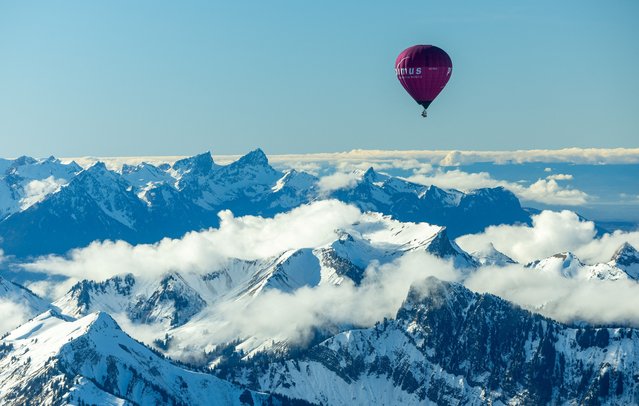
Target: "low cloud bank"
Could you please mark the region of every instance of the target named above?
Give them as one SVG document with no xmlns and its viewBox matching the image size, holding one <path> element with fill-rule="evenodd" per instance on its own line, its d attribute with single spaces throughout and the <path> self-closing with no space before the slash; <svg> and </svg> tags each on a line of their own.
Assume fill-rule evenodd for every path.
<svg viewBox="0 0 639 406">
<path fill-rule="evenodd" d="M 482 293 L 491 293 L 528 309 L 565 323 L 585 322 L 597 325 L 628 326 L 639 327 L 639 284 L 631 280 L 604 281 L 598 280 L 585 281 L 565 278 L 555 274 L 545 273 L 518 265 L 514 265 L 502 268 L 490 267 L 483 268 L 466 280 L 465 285 L 472 290 Z"/>
<path fill-rule="evenodd" d="M 246 348 L 272 340 L 300 343 L 307 342 L 317 328 L 330 330 L 339 327 L 367 327 L 386 317 L 393 317 L 403 301 L 411 284 L 430 276 L 452 281 L 461 281 L 472 290 L 493 293 L 515 303 L 558 320 L 568 322 L 581 320 L 599 324 L 639 326 L 639 284 L 633 281 L 581 281 L 567 279 L 515 265 L 504 268 L 488 267 L 481 268 L 464 280 L 450 262 L 436 258 L 425 252 L 410 252 L 390 264 L 370 263 L 360 287 L 347 282 L 340 286 L 326 285 L 299 289 L 292 293 L 271 290 L 243 300 L 213 304 L 185 325 L 171 331 L 177 352 L 171 355 L 183 358 L 213 346 L 240 338 L 252 340 Z M 187 234 L 184 238 L 134 246 L 120 242 L 95 243 L 86 248 L 73 251 L 66 257 L 52 256 L 39 259 L 26 267 L 33 270 L 68 276 L 71 280 L 84 278 L 102 280 L 119 274 L 132 273 L 139 278 L 157 278 L 168 272 L 209 272 L 230 257 L 249 259 L 266 258 L 286 250 L 321 246 L 335 240 L 335 229 L 346 228 L 362 218 L 360 210 L 337 201 L 319 201 L 269 219 L 252 216 L 236 218 L 229 212 L 221 212 L 221 228 Z M 497 249 L 521 262 L 526 262 L 569 249 L 587 261 L 606 261 L 625 240 L 639 247 L 639 232 L 627 233 L 617 232 L 597 238 L 594 223 L 582 220 L 574 213 L 545 211 L 534 216 L 532 226 L 490 226 L 484 233 L 460 237 L 457 241 L 465 250 L 474 251 L 492 242 Z M 126 331 L 147 342 L 163 337 L 165 332 L 160 326 L 139 325 L 128 322 L 125 315 L 115 315 Z M 21 311 L 7 307 L 12 305 L 0 302 L 0 309 L 21 319 Z"/>
<path fill-rule="evenodd" d="M 142 278 L 153 278 L 171 271 L 184 272 L 206 272 L 222 263 L 230 257 L 250 260 L 272 256 L 287 250 L 320 246 L 335 239 L 335 230 L 350 225 L 360 218 L 361 212 L 356 208 L 335 200 L 326 200 L 298 207 L 289 212 L 277 215 L 273 218 L 264 218 L 256 216 L 235 217 L 227 210 L 220 212 L 220 228 L 199 232 L 190 232 L 180 239 L 165 239 L 155 244 L 132 245 L 122 241 L 95 242 L 84 248 L 72 250 L 68 256 L 47 256 L 25 265 L 25 269 L 66 276 L 76 279 L 104 280 L 113 276 L 130 273 Z"/>
<path fill-rule="evenodd" d="M 425 185 L 433 185 L 443 188 L 449 188 L 467 191 L 482 188 L 503 187 L 511 191 L 521 199 L 526 201 L 573 206 L 582 205 L 586 203 L 589 197 L 585 192 L 560 185 L 557 181 L 563 181 L 572 180 L 572 175 L 564 174 L 551 175 L 543 179 L 539 179 L 528 186 L 518 183 L 495 179 L 488 172 L 470 173 L 459 170 L 444 170 L 440 169 L 430 174 L 415 174 L 406 180 Z"/>
<path fill-rule="evenodd" d="M 606 164 L 639 163 L 639 148 L 566 148 L 555 150 L 527 150 L 505 151 L 413 150 L 353 150 L 345 152 L 304 154 L 270 155 L 270 160 L 276 163 L 297 161 L 302 162 L 368 161 L 370 162 L 383 160 L 414 159 L 422 160 L 435 165 L 454 166 L 467 164 L 491 162 L 500 164 L 507 163 L 528 163 L 533 162 L 589 164 Z M 220 155 L 220 159 L 227 158 Z"/>
<path fill-rule="evenodd" d="M 456 241 L 463 249 L 470 252 L 482 250 L 491 242 L 500 251 L 521 263 L 525 263 L 550 256 L 560 252 L 570 251 L 574 253 L 581 259 L 590 263 L 607 262 L 615 252 L 625 241 L 639 248 L 639 231 L 628 232 L 618 231 L 597 237 L 594 222 L 581 220 L 575 212 L 565 210 L 560 212 L 544 211 L 537 215 L 532 216 L 533 226 L 521 225 L 490 226 L 483 233 L 459 237 Z"/>
<path fill-rule="evenodd" d="M 374 263 L 367 269 L 366 276 L 359 287 L 346 283 L 339 286 L 323 285 L 312 288 L 301 288 L 292 293 L 271 290 L 262 293 L 253 299 L 221 303 L 208 309 L 195 321 L 177 329 L 172 334 L 180 349 L 175 356 L 188 356 L 192 348 L 201 348 L 231 341 L 237 338 L 250 339 L 250 346 L 272 340 L 304 344 L 310 339 L 315 329 L 333 329 L 346 326 L 363 327 L 371 326 L 385 317 L 393 318 L 405 298 L 412 283 L 430 276 L 434 276 L 444 280 L 456 281 L 461 278 L 450 262 L 439 259 L 425 252 L 412 252 L 393 263 L 381 265 Z"/>
<path fill-rule="evenodd" d="M 327 153 L 292 154 L 269 154 L 269 161 L 274 164 L 294 167 L 306 165 L 317 169 L 318 165 L 342 162 L 360 163 L 365 161 L 370 162 L 387 162 L 407 160 L 421 160 L 433 165 L 454 166 L 467 164 L 491 162 L 500 164 L 507 163 L 529 163 L 533 162 L 556 163 L 595 164 L 628 164 L 639 163 L 639 148 L 566 148 L 554 150 L 481 151 L 437 150 L 365 150 L 357 149 L 343 152 Z M 105 162 L 110 169 L 119 169 L 123 164 L 135 165 L 145 162 L 154 164 L 171 163 L 186 156 L 140 156 L 138 157 L 89 157 L 61 158 L 61 162 L 68 163 L 73 161 L 86 168 L 98 161 Z M 213 155 L 214 160 L 221 164 L 226 164 L 238 159 L 241 155 Z"/>
</svg>

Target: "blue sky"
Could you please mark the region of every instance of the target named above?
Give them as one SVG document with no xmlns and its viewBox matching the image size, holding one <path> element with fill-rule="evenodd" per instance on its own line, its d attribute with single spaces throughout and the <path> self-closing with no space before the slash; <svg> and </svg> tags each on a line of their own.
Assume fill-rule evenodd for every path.
<svg viewBox="0 0 639 406">
<path fill-rule="evenodd" d="M 0 155 L 70 156 L 183 155 L 209 149 L 218 154 L 243 153 L 259 145 L 268 153 L 295 153 L 365 149 L 513 149 L 578 147 L 636 147 L 639 133 L 639 45 L 639 1 L 489 1 L 481 2 L 403 1 L 330 1 L 210 2 L 118 1 L 0 2 Z M 400 50 L 417 43 L 436 44 L 450 53 L 454 66 L 451 82 L 429 109 L 429 119 L 420 118 L 420 108 L 404 91 L 393 74 L 393 63 Z"/>
</svg>

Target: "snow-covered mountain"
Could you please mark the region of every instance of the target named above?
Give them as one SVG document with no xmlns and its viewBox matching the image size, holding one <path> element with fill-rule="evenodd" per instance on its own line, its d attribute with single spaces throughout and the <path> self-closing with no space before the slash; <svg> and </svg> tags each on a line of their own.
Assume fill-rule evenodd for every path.
<svg viewBox="0 0 639 406">
<path fill-rule="evenodd" d="M 0 276 L 0 299 L 5 300 L 9 300 L 26 306 L 31 309 L 33 314 L 41 313 L 47 309 L 49 304 L 28 289 L 16 283 L 10 281 Z"/>
<path fill-rule="evenodd" d="M 84 246 L 95 240 L 119 239 L 134 243 L 156 242 L 165 237 L 177 238 L 187 232 L 218 226 L 217 212 L 228 208 L 237 216 L 249 214 L 269 217 L 319 199 L 335 198 L 354 205 L 365 211 L 379 212 L 404 222 L 425 222 L 445 226 L 451 239 L 465 233 L 482 231 L 488 225 L 530 222 L 530 217 L 513 194 L 501 188 L 479 190 L 469 193 L 423 186 L 375 172 L 372 168 L 362 173 L 354 187 L 339 189 L 327 194 L 318 187 L 318 179 L 312 175 L 294 170 L 281 172 L 273 168 L 262 150 L 257 149 L 227 165 L 217 165 L 209 152 L 180 160 L 171 165 L 156 166 L 146 163 L 135 166 L 124 165 L 117 171 L 109 170 L 101 161 L 84 170 L 74 163 L 64 165 L 54 158 L 39 161 L 26 157 L 10 161 L 0 182 L 0 246 L 7 254 L 24 257 L 54 253 L 62 254 L 70 249 Z"/>
<path fill-rule="evenodd" d="M 0 277 L 0 299 L 24 309 L 20 322 L 38 315 L 0 339 L 0 404 L 400 404 L 638 404 L 639 332 L 625 325 L 609 328 L 565 325 L 526 311 L 492 295 L 472 293 L 461 285 L 430 278 L 413 285 L 395 317 L 373 322 L 396 311 L 411 280 L 433 273 L 467 281 L 483 266 L 509 266 L 516 262 L 491 246 L 469 255 L 451 239 L 496 224 L 530 223 L 530 217 L 511 193 L 497 187 L 465 193 L 416 184 L 369 169 L 354 173 L 355 181 L 333 191 L 315 176 L 294 170 L 282 172 L 273 168 L 259 148 L 227 165 L 216 164 L 209 152 L 158 166 L 147 163 L 110 170 L 101 161 L 84 169 L 74 164 L 63 165 L 56 158 L 0 160 L 0 250 L 0 258 L 13 272 L 36 272 L 41 264 L 73 261 L 74 275 L 83 275 L 66 293 L 50 304 L 27 289 Z M 215 250 L 209 265 L 179 264 L 147 270 L 106 268 L 113 277 L 97 281 L 92 268 L 77 270 L 87 250 L 65 257 L 49 257 L 24 265 L 30 256 L 60 253 L 104 239 L 124 240 L 137 245 L 167 239 L 158 245 L 135 247 L 150 252 L 190 241 L 179 239 L 185 232 L 219 226 L 218 211 L 230 208 L 234 216 L 251 215 L 270 217 L 322 199 L 337 199 L 360 208 L 357 219 L 327 228 L 319 242 L 280 247 L 265 254 L 239 252 L 231 258 Z M 625 243 L 606 264 L 585 264 L 569 251 L 528 264 L 529 272 L 549 272 L 575 281 L 639 279 L 639 251 Z M 197 244 L 221 244 L 211 236 L 223 229 L 194 234 Z M 311 306 L 290 312 L 282 307 L 303 302 Z M 372 308 L 380 304 L 380 313 L 358 308 L 360 301 Z M 120 324 L 143 345 L 123 332 L 114 319 Z M 129 252 L 127 244 L 114 244 Z"/>
<path fill-rule="evenodd" d="M 639 368 L 639 332 L 635 329 L 615 328 L 571 327 L 529 312 L 491 295 L 474 293 L 458 284 L 444 282 L 432 277 L 411 289 L 406 300 L 393 320 L 385 320 L 370 328 L 345 331 L 292 356 L 262 355 L 244 361 L 234 360 L 217 368 L 220 375 L 253 388 L 325 404 L 415 404 L 464 404 L 473 405 L 498 404 L 635 404 L 638 387 L 636 373 Z"/>
<path fill-rule="evenodd" d="M 282 404 L 285 399 L 251 391 L 204 373 L 191 371 L 177 366 L 125 334 L 107 313 L 97 312 L 76 320 L 51 311 L 47 311 L 13 331 L 0 341 L 0 403 L 8 405 L 45 404 L 159 404 L 185 405 L 206 404 L 211 405 Z"/>
<path fill-rule="evenodd" d="M 624 279 L 639 280 L 639 254 L 633 246 L 625 242 L 615 253 L 609 262 L 603 263 L 585 264 L 571 252 L 565 252 L 556 254 L 550 257 L 534 261 L 525 266 L 529 268 L 562 276 L 568 278 L 574 278 L 588 280 L 592 279 L 607 280 L 615 280 Z"/>
<path fill-rule="evenodd" d="M 58 191 L 61 186 L 66 184 L 83 169 L 74 162 L 65 165 L 54 157 L 39 159 L 23 156 L 13 160 L 4 160 L 0 166 L 0 220 L 21 211 L 42 200 L 49 195 Z"/>
<path fill-rule="evenodd" d="M 530 223 L 530 218 L 527 212 L 523 210 L 517 198 L 510 192 L 501 187 L 480 189 L 469 193 L 441 189 L 435 186 L 424 186 L 412 183 L 402 179 L 378 173 L 371 167 L 359 178 L 354 187 L 334 191 L 332 196 L 346 202 L 351 203 L 363 210 L 375 211 L 390 215 L 401 221 L 421 221 L 446 226 L 452 239 L 461 235 L 483 231 L 488 225 L 523 223 Z"/>
<path fill-rule="evenodd" d="M 335 240 L 323 245 L 285 251 L 271 257 L 251 260 L 232 258 L 206 272 L 173 272 L 155 277 L 148 276 L 143 278 L 130 275 L 117 276 L 102 282 L 85 280 L 77 283 L 68 293 L 53 303 L 64 314 L 76 317 L 99 311 L 126 316 L 131 323 L 153 325 L 156 338 L 161 339 L 167 335 L 188 337 L 192 331 L 203 331 L 216 323 L 215 307 L 240 300 L 247 304 L 265 292 L 273 290 L 284 293 L 291 293 L 303 287 L 316 287 L 323 285 L 361 284 L 370 263 L 388 264 L 408 253 L 423 251 L 450 262 L 463 272 L 470 273 L 478 266 L 477 261 L 447 238 L 446 228 L 423 223 L 403 223 L 377 213 L 363 214 L 358 222 L 344 229 L 335 230 Z M 242 344 L 243 350 L 250 352 L 272 346 L 270 337 L 267 342 L 254 339 Z M 178 342 L 169 348 L 157 347 L 173 355 L 185 352 Z M 210 345 L 219 344 L 211 340 Z"/>
<path fill-rule="evenodd" d="M 628 275 L 631 279 L 639 280 L 639 251 L 633 246 L 626 242 L 616 251 L 608 264 L 613 267 L 620 269 Z"/>
<path fill-rule="evenodd" d="M 0 223 L 0 234 L 2 247 L 6 253 L 19 256 L 38 255 L 57 252 L 65 252 L 70 248 L 84 246 L 95 240 L 112 239 L 130 240 L 137 236 L 136 230 L 144 233 L 143 223 L 146 206 L 135 194 L 128 183 L 119 175 L 107 169 L 103 163 L 97 163 L 80 173 L 58 191 L 23 211 L 13 214 Z"/>
<path fill-rule="evenodd" d="M 126 313 L 131 321 L 139 323 L 157 323 L 168 328 L 184 324 L 191 317 L 205 307 L 206 303 L 181 275 L 176 273 L 170 273 L 159 278 L 155 281 L 138 281 L 131 275 L 117 276 L 102 282 L 84 280 L 74 285 L 66 295 L 53 303 L 62 313 L 75 317 L 83 316 L 96 311 L 103 311 L 112 314 Z"/>
<path fill-rule="evenodd" d="M 184 274 L 180 277 L 183 285 L 192 285 L 198 294 L 210 301 L 218 298 L 239 297 L 258 294 L 265 286 L 278 286 L 279 290 L 290 291 L 306 285 L 316 286 L 325 283 L 340 284 L 347 278 L 356 284 L 362 279 L 364 270 L 371 262 L 388 263 L 400 258 L 404 253 L 422 250 L 440 258 L 451 261 L 458 267 L 476 267 L 477 263 L 473 258 L 448 238 L 445 228 L 425 223 L 413 223 L 401 222 L 378 213 L 366 213 L 355 223 L 344 229 L 335 229 L 335 239 L 328 244 L 300 249 L 284 251 L 271 257 L 252 260 L 231 258 L 217 268 L 203 274 L 198 273 Z M 157 293 L 163 284 L 159 279 L 152 282 L 146 281 L 139 287 L 131 274 L 115 277 L 104 283 L 82 282 L 73 287 L 70 292 L 80 311 L 72 311 L 68 314 L 76 315 L 99 310 L 90 307 L 92 294 L 128 296 L 149 296 Z M 350 278 L 348 272 L 355 266 L 362 272 Z M 294 276 L 301 268 L 307 276 Z M 271 278 L 282 281 L 277 285 Z M 174 272 L 163 278 L 178 274 Z M 333 279 L 334 275 L 338 275 L 340 279 Z"/>
<path fill-rule="evenodd" d="M 471 255 L 478 261 L 480 265 L 504 266 L 517 263 L 514 260 L 496 249 L 492 243 L 490 243 L 485 249 L 477 251 L 472 252 Z"/>
</svg>

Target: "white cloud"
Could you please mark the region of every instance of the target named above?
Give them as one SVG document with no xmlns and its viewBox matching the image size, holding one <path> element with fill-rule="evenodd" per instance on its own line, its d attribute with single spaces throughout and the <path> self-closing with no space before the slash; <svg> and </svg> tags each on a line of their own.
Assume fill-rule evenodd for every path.
<svg viewBox="0 0 639 406">
<path fill-rule="evenodd" d="M 459 151 L 452 151 L 446 154 L 446 156 L 438 163 L 442 166 L 458 166 L 462 164 L 463 162 L 463 154 Z"/>
<path fill-rule="evenodd" d="M 315 176 L 319 175 L 322 169 L 322 165 L 318 163 L 312 162 L 308 162 L 293 161 L 289 162 L 280 162 L 274 165 L 276 168 L 284 170 L 291 169 L 295 169 L 296 171 L 305 172 Z"/>
<path fill-rule="evenodd" d="M 464 284 L 471 289 L 482 293 L 488 292 L 562 322 L 584 321 L 595 324 L 639 326 L 639 284 L 630 280 L 606 281 L 594 280 L 588 281 L 564 278 L 556 274 L 544 273 L 517 265 L 503 268 L 485 268 L 472 275 Z"/>
<path fill-rule="evenodd" d="M 371 167 L 378 171 L 383 171 L 397 169 L 409 171 L 413 171 L 415 173 L 427 173 L 433 170 L 432 164 L 421 162 L 416 159 L 384 159 L 382 160 L 374 160 L 370 161 L 366 160 L 362 161 L 354 160 L 346 160 L 336 161 L 334 165 L 337 171 L 348 172 L 356 170 L 364 171 Z"/>
<path fill-rule="evenodd" d="M 21 210 L 23 210 L 36 203 L 42 200 L 47 196 L 55 192 L 63 185 L 67 183 L 67 180 L 63 179 L 57 179 L 52 176 L 46 178 L 41 180 L 33 180 L 26 184 L 24 191 L 24 197 L 20 200 Z"/>
<path fill-rule="evenodd" d="M 292 249 L 318 246 L 330 242 L 335 236 L 335 230 L 351 224 L 357 220 L 361 214 L 358 209 L 335 200 L 326 200 L 298 207 L 287 213 L 279 214 L 272 218 L 249 216 L 235 218 L 229 210 L 220 212 L 220 228 L 199 232 L 190 232 L 180 239 L 165 239 L 155 244 L 132 245 L 122 241 L 95 242 L 84 248 L 72 250 L 68 257 L 52 256 L 40 258 L 32 263 L 24 265 L 26 269 L 62 275 L 77 279 L 89 278 L 96 280 L 105 279 L 119 274 L 132 273 L 140 277 L 161 275 L 169 271 L 204 272 L 216 266 L 229 257 L 248 259 L 264 258 Z"/>
<path fill-rule="evenodd" d="M 23 305 L 6 299 L 0 298 L 0 313 L 3 317 L 0 317 L 0 335 L 12 330 L 26 321 L 30 318 L 30 313 L 28 308 Z"/>
<path fill-rule="evenodd" d="M 557 175 L 551 175 L 544 179 L 540 179 L 528 186 L 517 183 L 494 179 L 488 172 L 470 173 L 457 169 L 448 171 L 440 169 L 428 175 L 418 174 L 408 177 L 407 180 L 424 185 L 434 185 L 443 188 L 450 188 L 465 191 L 488 187 L 503 187 L 511 191 L 524 201 L 530 201 L 548 204 L 575 205 L 582 205 L 586 203 L 589 197 L 585 192 L 575 189 L 566 188 L 559 185 L 556 180 L 572 180 L 572 175 L 561 174 Z"/>
<path fill-rule="evenodd" d="M 318 184 L 319 188 L 322 193 L 327 194 L 335 190 L 346 188 L 352 188 L 362 176 L 361 173 L 355 172 L 335 172 L 335 173 L 320 178 Z"/>
<path fill-rule="evenodd" d="M 71 288 L 78 280 L 77 278 L 74 277 L 63 280 L 55 279 L 47 279 L 29 282 L 25 286 L 40 297 L 48 300 L 53 301 L 61 297 L 68 292 Z M 94 278 L 86 274 L 85 277 L 80 279 L 92 279 Z M 99 274 L 95 278 L 100 279 Z"/>
<path fill-rule="evenodd" d="M 615 252 L 625 241 L 639 248 L 639 232 L 629 232 L 617 231 L 597 237 L 594 222 L 582 220 L 574 212 L 568 211 L 555 212 L 551 211 L 544 211 L 532 217 L 533 221 L 532 227 L 525 225 L 512 225 L 490 226 L 483 233 L 459 237 L 456 241 L 462 248 L 470 252 L 479 250 L 485 247 L 488 243 L 492 242 L 495 248 L 521 263 L 525 263 L 550 256 L 560 252 L 571 251 L 584 261 L 592 263 L 607 262 Z"/>
<path fill-rule="evenodd" d="M 264 292 L 252 300 L 228 302 L 207 309 L 207 314 L 199 317 L 200 321 L 171 332 L 181 348 L 203 348 L 211 344 L 223 343 L 239 338 L 251 338 L 258 342 L 285 340 L 298 343 L 306 341 L 314 328 L 329 328 L 337 326 L 370 326 L 386 317 L 394 317 L 413 282 L 432 275 L 445 280 L 459 280 L 459 275 L 450 262 L 443 261 L 425 252 L 412 252 L 393 263 L 380 266 L 374 262 L 367 270 L 366 275 L 359 288 L 348 282 L 339 286 L 323 285 L 312 288 L 301 288 L 292 293 L 277 291 Z"/>
<path fill-rule="evenodd" d="M 573 175 L 569 174 L 555 174 L 547 177 L 546 179 L 553 180 L 571 180 L 573 179 Z"/>
</svg>

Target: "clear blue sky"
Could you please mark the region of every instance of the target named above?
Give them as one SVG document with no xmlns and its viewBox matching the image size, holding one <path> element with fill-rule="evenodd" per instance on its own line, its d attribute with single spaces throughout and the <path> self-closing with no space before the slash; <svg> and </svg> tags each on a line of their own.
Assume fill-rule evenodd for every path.
<svg viewBox="0 0 639 406">
<path fill-rule="evenodd" d="M 584 147 L 639 147 L 639 1 L 409 1 L 57 1 L 25 2 L 0 0 L 0 156 L 155 155 L 191 154 L 209 149 L 218 154 L 241 153 L 260 145 L 267 153 L 290 153 L 370 149 L 492 149 Z M 429 109 L 429 119 L 421 119 L 419 106 L 403 91 L 392 70 L 395 57 L 404 48 L 418 43 L 439 45 L 451 55 L 454 67 L 449 85 Z"/>
</svg>

